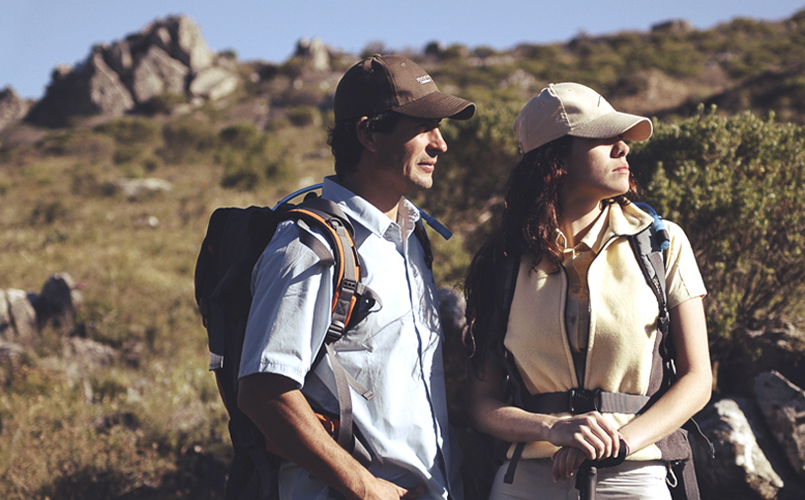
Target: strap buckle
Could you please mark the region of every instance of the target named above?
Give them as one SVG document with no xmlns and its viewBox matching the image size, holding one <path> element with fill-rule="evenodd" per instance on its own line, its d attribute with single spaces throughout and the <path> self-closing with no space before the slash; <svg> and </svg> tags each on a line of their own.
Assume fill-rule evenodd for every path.
<svg viewBox="0 0 805 500">
<path fill-rule="evenodd" d="M 600 411 L 601 405 L 601 389 L 591 390 L 575 388 L 568 391 L 568 411 L 574 415 L 586 413 L 592 411 Z"/>
<path fill-rule="evenodd" d="M 330 344 L 337 341 L 341 339 L 343 335 L 345 330 L 345 326 L 343 322 L 337 320 L 333 320 L 329 326 L 327 332 L 325 336 L 325 343 Z"/>
</svg>

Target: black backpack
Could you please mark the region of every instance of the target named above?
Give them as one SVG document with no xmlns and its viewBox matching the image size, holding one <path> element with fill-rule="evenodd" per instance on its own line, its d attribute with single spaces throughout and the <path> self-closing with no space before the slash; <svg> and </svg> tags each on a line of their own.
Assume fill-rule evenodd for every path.
<svg viewBox="0 0 805 500">
<path fill-rule="evenodd" d="M 229 428 L 234 450 L 234 456 L 227 485 L 226 498 L 278 498 L 277 472 L 282 458 L 270 451 L 265 437 L 237 405 L 239 368 L 244 337 L 251 301 L 251 276 L 253 267 L 272 237 L 280 222 L 291 219 L 297 222 L 301 242 L 313 250 L 325 265 L 334 265 L 332 320 L 324 343 L 316 359 L 316 364 L 326 355 L 330 357 L 336 381 L 339 415 L 319 414 L 319 419 L 341 446 L 364 462 L 368 457 L 366 451 L 354 437 L 349 386 L 368 400 L 374 395 L 343 370 L 335 358 L 332 343 L 340 339 L 348 329 L 366 316 L 380 301 L 361 281 L 360 263 L 355 247 L 351 222 L 335 203 L 316 196 L 313 190 L 322 187 L 318 184 L 291 194 L 273 207 L 217 208 L 211 216 L 195 269 L 195 296 L 208 336 L 210 355 L 209 369 L 215 373 L 220 395 L 230 417 Z M 325 245 L 309 230 L 315 226 L 324 235 L 330 245 Z M 293 198 L 308 192 L 305 200 L 296 206 L 290 202 Z"/>
</svg>

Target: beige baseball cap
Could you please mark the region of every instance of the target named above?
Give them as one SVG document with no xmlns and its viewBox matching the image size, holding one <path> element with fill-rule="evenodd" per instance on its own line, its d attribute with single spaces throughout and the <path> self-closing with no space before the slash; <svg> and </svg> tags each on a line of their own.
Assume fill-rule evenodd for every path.
<svg viewBox="0 0 805 500">
<path fill-rule="evenodd" d="M 462 120 L 470 119 L 474 114 L 477 106 L 473 103 L 455 96 L 440 92 L 435 82 L 419 65 L 404 57 L 395 55 L 375 55 L 364 59 L 351 67 L 340 80 L 335 92 L 334 101 L 334 113 L 336 122 L 391 110 L 407 116 L 430 119 L 448 118 Z"/>
<path fill-rule="evenodd" d="M 549 85 L 527 103 L 517 116 L 513 127 L 519 139 L 520 152 L 524 154 L 545 144 L 566 135 L 577 137 L 602 139 L 622 135 L 626 140 L 643 141 L 652 136 L 653 126 L 648 118 L 616 111 L 601 95 L 588 87 L 575 83 L 548 84 Z"/>
</svg>

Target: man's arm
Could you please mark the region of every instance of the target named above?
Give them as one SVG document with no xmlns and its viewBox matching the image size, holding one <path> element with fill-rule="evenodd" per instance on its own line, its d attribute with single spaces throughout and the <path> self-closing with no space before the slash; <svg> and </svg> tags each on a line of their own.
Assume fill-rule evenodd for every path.
<svg viewBox="0 0 805 500">
<path fill-rule="evenodd" d="M 349 500 L 365 499 L 378 500 L 383 499 L 416 498 L 424 494 L 424 486 L 409 490 L 375 477 L 336 443 L 323 427 L 294 381 L 281 375 L 266 373 L 258 373 L 241 378 L 239 385 L 238 406 L 258 427 L 276 449 L 287 459 L 297 464 L 328 485 L 341 493 Z"/>
</svg>

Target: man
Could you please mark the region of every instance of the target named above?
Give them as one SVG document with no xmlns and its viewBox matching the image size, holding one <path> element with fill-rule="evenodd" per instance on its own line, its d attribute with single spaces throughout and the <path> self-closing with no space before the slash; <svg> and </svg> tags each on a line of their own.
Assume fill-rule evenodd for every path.
<svg viewBox="0 0 805 500">
<path fill-rule="evenodd" d="M 426 251 L 413 232 L 420 212 L 402 195 L 431 187 L 438 156 L 448 149 L 437 126 L 442 118 L 468 119 L 476 112 L 474 103 L 439 92 L 431 77 L 414 62 L 399 56 L 371 56 L 350 68 L 337 86 L 334 103 L 335 123 L 330 136 L 337 176 L 326 178 L 321 196 L 337 203 L 354 224 L 356 244 L 366 277 L 362 280 L 383 302 L 334 345 L 338 362 L 362 385 L 375 394 L 370 400 L 352 392 L 354 422 L 372 459 L 367 469 L 336 443 L 324 429 L 310 405 L 335 413 L 334 379 L 329 362 L 323 361 L 308 375 L 331 320 L 332 266 L 323 265 L 315 253 L 299 241 L 299 228 L 289 221 L 281 225 L 253 271 L 253 299 L 241 363 L 239 407 L 254 421 L 285 460 L 279 474 L 280 499 L 328 499 L 332 489 L 349 499 L 448 498 L 460 500 L 459 451 L 448 425 L 441 350 L 441 329 L 433 277 L 426 264 Z"/>
</svg>

